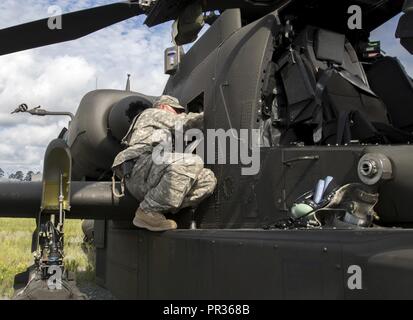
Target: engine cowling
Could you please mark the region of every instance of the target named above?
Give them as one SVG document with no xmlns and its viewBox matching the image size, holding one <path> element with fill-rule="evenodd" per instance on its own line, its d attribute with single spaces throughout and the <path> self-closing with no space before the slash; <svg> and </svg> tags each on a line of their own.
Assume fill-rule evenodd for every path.
<svg viewBox="0 0 413 320">
<path fill-rule="evenodd" d="M 139 93 L 115 90 L 97 90 L 89 93 L 83 98 L 81 102 L 75 117 L 70 126 L 65 138 L 71 151 L 73 162 L 72 179 L 76 180 L 89 179 L 97 180 L 102 179 L 108 175 L 114 159 L 121 150 L 121 140 L 126 134 L 136 114 L 147 108 L 151 107 L 156 97 L 147 96 Z"/>
</svg>

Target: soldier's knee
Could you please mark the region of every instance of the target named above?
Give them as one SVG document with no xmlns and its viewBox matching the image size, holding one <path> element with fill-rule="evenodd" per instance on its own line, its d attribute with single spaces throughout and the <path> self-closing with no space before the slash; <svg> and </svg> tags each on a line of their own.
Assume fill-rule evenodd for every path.
<svg viewBox="0 0 413 320">
<path fill-rule="evenodd" d="M 175 162 L 176 165 L 180 165 L 188 167 L 195 167 L 200 168 L 198 167 L 204 168 L 204 163 L 203 159 L 199 156 L 194 154 L 186 154 L 182 155 L 177 162 Z"/>
<path fill-rule="evenodd" d="M 203 181 L 207 186 L 208 184 L 208 190 L 210 190 L 210 193 L 213 193 L 217 185 L 217 179 L 215 175 L 212 170 L 206 168 L 204 169 L 203 169 L 201 174 L 200 176 Z"/>
<path fill-rule="evenodd" d="M 192 168 L 193 168 L 194 173 L 198 174 L 197 175 L 201 174 L 204 169 L 204 162 L 202 158 L 197 155 L 192 155 L 191 162 L 192 163 L 188 166 Z"/>
<path fill-rule="evenodd" d="M 204 162 L 202 158 L 200 156 L 196 155 L 191 155 L 191 158 L 194 163 L 200 165 L 204 166 Z"/>
<path fill-rule="evenodd" d="M 202 171 L 202 175 L 207 181 L 216 183 L 217 181 L 216 177 L 213 171 L 209 169 L 205 168 Z"/>
<path fill-rule="evenodd" d="M 199 156 L 190 154 L 186 154 L 186 155 L 174 162 L 170 164 L 167 170 L 171 172 L 181 173 L 183 174 L 187 173 L 195 178 L 200 174 L 204 167 L 204 163 L 202 159 Z"/>
</svg>

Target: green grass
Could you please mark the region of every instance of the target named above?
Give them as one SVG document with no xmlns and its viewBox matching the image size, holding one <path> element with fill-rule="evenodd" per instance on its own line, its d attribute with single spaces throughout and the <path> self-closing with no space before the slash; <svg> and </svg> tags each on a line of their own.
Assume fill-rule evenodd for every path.
<svg viewBox="0 0 413 320">
<path fill-rule="evenodd" d="M 31 248 L 32 234 L 35 228 L 35 221 L 32 219 L 0 219 L 0 299 L 5 298 L 11 298 L 14 292 L 13 287 L 14 276 L 19 273 L 24 272 L 33 262 L 33 256 L 31 252 Z M 78 282 L 90 282 L 94 281 L 94 266 L 89 262 L 94 260 L 93 255 L 95 251 L 91 248 L 87 248 L 85 253 L 81 246 L 83 241 L 83 234 L 81 228 L 81 221 L 67 221 L 65 225 L 65 265 L 68 270 L 76 273 Z"/>
</svg>

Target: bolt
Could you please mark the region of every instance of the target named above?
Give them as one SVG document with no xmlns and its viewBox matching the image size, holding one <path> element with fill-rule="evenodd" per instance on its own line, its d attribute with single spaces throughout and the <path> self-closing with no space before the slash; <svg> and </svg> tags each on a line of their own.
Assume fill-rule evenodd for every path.
<svg viewBox="0 0 413 320">
<path fill-rule="evenodd" d="M 374 177 L 378 172 L 377 163 L 373 160 L 365 160 L 361 165 L 361 174 L 366 177 Z"/>
</svg>

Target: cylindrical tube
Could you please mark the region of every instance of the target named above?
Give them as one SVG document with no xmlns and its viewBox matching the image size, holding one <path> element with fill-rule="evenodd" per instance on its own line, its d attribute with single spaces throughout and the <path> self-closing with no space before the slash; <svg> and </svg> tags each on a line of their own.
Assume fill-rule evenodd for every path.
<svg viewBox="0 0 413 320">
<path fill-rule="evenodd" d="M 71 201 L 71 209 L 65 217 L 69 219 L 93 219 L 98 220 L 102 219 L 121 220 L 128 220 L 132 218 L 139 204 L 132 196 L 128 195 L 121 199 L 112 196 L 111 182 L 72 182 Z M 19 218 L 36 218 L 39 212 L 41 203 L 42 182 L 8 182 L 6 183 L 0 183 L 0 217 Z"/>
</svg>

